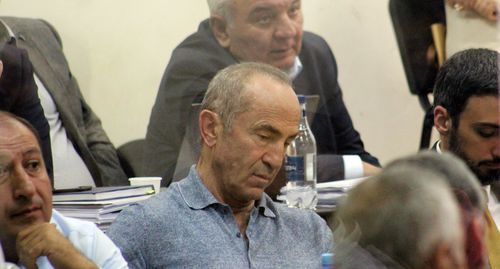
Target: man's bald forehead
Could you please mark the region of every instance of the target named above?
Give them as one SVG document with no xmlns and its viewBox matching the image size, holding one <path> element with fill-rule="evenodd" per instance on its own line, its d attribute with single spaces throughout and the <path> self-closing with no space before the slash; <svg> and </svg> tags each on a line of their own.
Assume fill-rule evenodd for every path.
<svg viewBox="0 0 500 269">
<path fill-rule="evenodd" d="M 0 129 L 13 128 L 11 129 L 20 128 L 25 128 L 34 136 L 38 143 L 38 146 L 41 146 L 41 142 L 37 131 L 28 121 L 13 114 L 5 111 L 0 111 Z M 2 132 L 0 132 L 0 137 L 2 137 Z"/>
</svg>

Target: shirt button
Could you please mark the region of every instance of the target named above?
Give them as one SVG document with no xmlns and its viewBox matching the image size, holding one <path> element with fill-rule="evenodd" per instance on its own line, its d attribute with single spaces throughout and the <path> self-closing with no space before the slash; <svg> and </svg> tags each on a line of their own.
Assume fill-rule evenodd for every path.
<svg viewBox="0 0 500 269">
<path fill-rule="evenodd" d="M 236 237 L 241 238 L 241 234 L 242 233 L 238 232 L 236 233 Z"/>
</svg>

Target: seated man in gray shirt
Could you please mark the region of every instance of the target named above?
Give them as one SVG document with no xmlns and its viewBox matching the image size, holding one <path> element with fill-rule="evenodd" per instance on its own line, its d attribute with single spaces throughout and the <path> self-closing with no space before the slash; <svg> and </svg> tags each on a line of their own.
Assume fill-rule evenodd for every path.
<svg viewBox="0 0 500 269">
<path fill-rule="evenodd" d="M 320 268 L 321 253 L 329 251 L 333 246 L 332 235 L 324 220 L 312 211 L 288 208 L 284 204 L 275 204 L 263 190 L 272 182 L 282 165 L 285 149 L 298 133 L 300 110 L 297 98 L 285 73 L 271 66 L 255 63 L 244 63 L 230 66 L 218 73 L 209 85 L 199 116 L 201 143 L 201 155 L 196 165 L 192 167 L 187 178 L 173 184 L 164 192 L 142 203 L 125 209 L 110 228 L 108 234 L 120 248 L 131 269 L 132 268 Z"/>
</svg>

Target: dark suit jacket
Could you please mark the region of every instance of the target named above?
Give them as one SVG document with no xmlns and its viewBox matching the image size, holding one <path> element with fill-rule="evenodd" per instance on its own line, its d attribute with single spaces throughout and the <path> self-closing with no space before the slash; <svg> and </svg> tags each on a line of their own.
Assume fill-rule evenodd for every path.
<svg viewBox="0 0 500 269">
<path fill-rule="evenodd" d="M 100 120 L 85 101 L 77 83 L 76 78 L 72 75 L 62 49 L 62 43 L 58 34 L 54 28 L 46 22 L 41 20 L 24 18 L 1 17 L 15 34 L 19 47 L 27 50 L 34 66 L 35 72 L 51 95 L 57 107 L 63 125 L 76 150 L 80 155 L 88 168 L 97 186 L 118 185 L 128 185 L 127 178 L 121 167 L 114 147 L 102 127 Z"/>
<path fill-rule="evenodd" d="M 0 109 L 12 113 L 17 116 L 25 119 L 37 130 L 41 145 L 44 160 L 47 171 L 51 179 L 53 175 L 50 136 L 50 128 L 46 119 L 41 105 L 33 75 L 33 68 L 26 51 L 16 47 L 15 39 L 11 39 L 9 42 L 3 45 L 0 51 L 0 59 L 3 63 L 3 72 L 0 79 Z"/>
<path fill-rule="evenodd" d="M 219 45 L 212 33 L 207 19 L 200 24 L 198 31 L 187 38 L 173 52 L 170 61 L 165 71 L 151 115 L 146 137 L 145 160 L 145 170 L 150 175 L 165 175 L 163 183 L 167 184 L 174 172 L 177 158 L 184 135 L 192 103 L 201 101 L 210 81 L 218 71 L 238 61 L 231 54 Z M 316 116 L 312 123 L 311 127 L 317 141 L 318 157 L 318 181 L 343 178 L 344 173 L 342 155 L 358 155 L 365 161 L 375 165 L 379 165 L 378 160 L 365 151 L 359 133 L 355 130 L 342 98 L 342 92 L 337 81 L 337 68 L 334 56 L 325 41 L 321 37 L 305 31 L 303 38 L 302 50 L 299 57 L 303 65 L 303 70 L 293 82 L 296 93 L 307 95 L 320 95 L 320 102 Z"/>
</svg>

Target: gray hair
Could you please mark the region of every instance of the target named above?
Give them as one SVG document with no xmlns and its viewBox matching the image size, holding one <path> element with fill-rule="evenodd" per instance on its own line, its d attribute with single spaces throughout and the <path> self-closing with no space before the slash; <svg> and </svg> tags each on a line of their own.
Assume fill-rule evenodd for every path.
<svg viewBox="0 0 500 269">
<path fill-rule="evenodd" d="M 443 175 L 443 177 L 447 182 L 455 193 L 462 208 L 468 211 L 476 210 L 478 212 L 484 212 L 486 201 L 478 179 L 465 163 L 460 159 L 449 153 L 444 153 L 440 154 L 432 151 L 423 151 L 421 153 L 399 159 L 388 164 L 385 169 L 390 169 L 402 165 L 412 165 L 418 168 L 434 171 Z"/>
<path fill-rule="evenodd" d="M 338 221 L 336 230 L 340 227 L 349 231 L 355 230 L 359 231 L 358 238 L 353 239 L 352 233 L 347 240 L 356 240 L 360 248 L 372 253 L 383 253 L 376 257 L 385 256 L 379 261 L 385 264 L 397 263 L 404 268 L 412 268 L 417 269 L 424 268 L 426 264 L 431 258 L 440 243 L 444 243 L 451 247 L 452 254 L 457 261 L 463 262 L 464 241 L 460 215 L 457 204 L 450 189 L 440 174 L 427 170 L 421 170 L 407 164 L 392 168 L 364 181 L 352 190 L 340 206 L 336 215 Z M 334 235 L 337 243 L 337 250 L 340 265 L 343 259 L 353 258 L 341 248 L 347 237 L 335 231 Z M 392 263 L 385 263 L 388 259 Z"/>
<path fill-rule="evenodd" d="M 227 19 L 231 18 L 231 7 L 230 5 L 232 4 L 233 0 L 207 0 L 208 8 L 209 6 L 210 16 L 217 15 Z"/>
<path fill-rule="evenodd" d="M 251 100 L 245 96 L 246 85 L 257 75 L 259 75 L 270 78 L 278 82 L 292 87 L 291 82 L 287 74 L 280 70 L 272 66 L 262 63 L 247 62 L 232 65 L 218 72 L 209 84 L 208 88 L 201 106 L 202 110 L 206 109 L 217 113 L 221 119 L 226 130 L 231 130 L 233 121 L 237 114 L 247 111 L 251 108 Z"/>
</svg>

